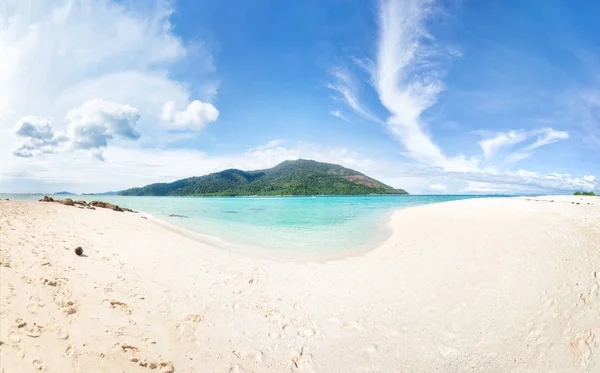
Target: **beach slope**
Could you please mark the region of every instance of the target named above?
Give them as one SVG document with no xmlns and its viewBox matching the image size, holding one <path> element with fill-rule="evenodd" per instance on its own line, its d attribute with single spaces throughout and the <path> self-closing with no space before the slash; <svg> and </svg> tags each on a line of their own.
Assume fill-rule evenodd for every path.
<svg viewBox="0 0 600 373">
<path fill-rule="evenodd" d="M 473 199 L 409 208 L 395 212 L 388 224 L 393 233 L 384 244 L 366 253 L 333 260 L 290 261 L 255 257 L 218 248 L 166 228 L 138 214 L 82 209 L 51 203 L 0 200 L 0 363 L 2 372 L 374 372 L 600 372 L 600 198 L 562 197 Z M 83 246 L 83 256 L 74 255 L 76 246 Z"/>
</svg>

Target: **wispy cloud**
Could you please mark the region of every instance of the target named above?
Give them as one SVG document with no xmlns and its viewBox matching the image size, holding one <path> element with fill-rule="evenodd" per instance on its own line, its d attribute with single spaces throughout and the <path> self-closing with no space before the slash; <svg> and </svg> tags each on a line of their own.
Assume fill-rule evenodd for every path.
<svg viewBox="0 0 600 373">
<path fill-rule="evenodd" d="M 370 82 L 389 115 L 383 123 L 393 136 L 406 150 L 406 154 L 419 163 L 393 167 L 396 172 L 402 173 L 405 181 L 414 182 L 415 189 L 422 192 L 442 190 L 484 193 L 497 192 L 505 193 L 554 191 L 563 192 L 579 189 L 593 189 L 597 186 L 594 176 L 576 177 L 566 174 L 544 174 L 523 170 L 513 172 L 499 169 L 532 156 L 540 148 L 569 138 L 569 133 L 551 128 L 516 130 L 498 133 L 479 142 L 484 156 L 448 155 L 437 145 L 428 129 L 428 118 L 425 113 L 437 103 L 441 92 L 445 89 L 444 79 L 447 63 L 463 58 L 462 52 L 455 46 L 449 46 L 439 42 L 426 28 L 433 16 L 442 16 L 441 4 L 433 0 L 379 0 L 377 52 L 375 58 L 353 58 L 354 63 L 371 74 Z M 357 99 L 356 84 L 343 69 L 335 74 L 337 81 L 336 90 L 343 95 L 351 108 L 359 114 L 364 110 Z M 588 108 L 588 124 L 594 121 L 595 96 L 588 95 L 586 103 Z M 443 179 L 444 183 L 432 182 L 431 179 Z M 496 160 L 504 167 L 497 167 Z"/>
<path fill-rule="evenodd" d="M 439 14 L 439 7 L 435 1 L 403 0 L 381 0 L 378 20 L 379 30 L 376 62 L 372 71 L 374 86 L 383 105 L 390 113 L 386 123 L 390 131 L 403 145 L 411 157 L 425 165 L 441 168 L 449 172 L 487 172 L 480 168 L 480 157 L 468 157 L 461 155 L 448 157 L 435 142 L 426 129 L 427 124 L 423 114 L 437 102 L 439 94 L 446 88 L 442 79 L 445 71 L 442 62 L 462 57 L 462 53 L 455 47 L 445 47 L 437 43 L 434 36 L 427 30 L 427 21 L 434 15 Z M 486 160 L 492 159 L 499 151 L 513 148 L 513 152 L 505 157 L 505 162 L 514 163 L 529 157 L 539 148 L 570 137 L 567 132 L 546 128 L 540 130 L 524 131 L 510 131 L 480 142 Z M 515 150 L 514 146 L 528 142 L 533 141 Z"/>
<path fill-rule="evenodd" d="M 504 160 L 509 163 L 514 163 L 527 158 L 534 154 L 535 150 L 541 147 L 569 138 L 568 132 L 562 131 L 557 131 L 551 128 L 546 128 L 531 131 L 513 130 L 498 134 L 494 137 L 480 141 L 479 144 L 483 152 L 485 158 L 489 160 L 506 150 L 512 149 L 511 153 L 505 156 Z M 535 141 L 519 148 L 515 149 L 516 145 L 532 140 L 535 137 Z"/>
<path fill-rule="evenodd" d="M 374 82 L 381 101 L 391 114 L 387 121 L 388 127 L 415 159 L 428 164 L 441 166 L 445 164 L 446 160 L 440 149 L 423 130 L 422 113 L 436 102 L 437 96 L 444 88 L 439 72 L 430 59 L 434 54 L 432 43 L 433 38 L 425 28 L 424 21 L 434 11 L 430 1 L 407 0 L 382 0 L 379 15 L 379 35 L 377 59 L 374 74 Z"/>
<path fill-rule="evenodd" d="M 382 121 L 363 106 L 358 97 L 358 90 L 356 82 L 353 79 L 347 69 L 337 68 L 331 72 L 335 82 L 327 84 L 328 88 L 337 92 L 346 104 L 357 114 L 363 118 L 372 121 L 378 122 Z"/>
<path fill-rule="evenodd" d="M 528 136 L 525 132 L 509 131 L 508 132 L 499 134 L 495 137 L 480 141 L 479 144 L 483 152 L 485 158 L 489 159 L 493 157 L 502 149 L 506 147 L 520 143 L 526 140 Z"/>
<path fill-rule="evenodd" d="M 334 116 L 347 122 L 352 123 L 352 122 L 343 115 L 340 110 L 334 110 L 329 113 Z"/>
<path fill-rule="evenodd" d="M 581 135 L 583 143 L 591 148 L 596 149 L 600 146 L 600 89 L 580 89 L 573 92 L 568 93 L 562 97 L 559 103 L 565 107 L 564 120 L 573 125 Z"/>
</svg>

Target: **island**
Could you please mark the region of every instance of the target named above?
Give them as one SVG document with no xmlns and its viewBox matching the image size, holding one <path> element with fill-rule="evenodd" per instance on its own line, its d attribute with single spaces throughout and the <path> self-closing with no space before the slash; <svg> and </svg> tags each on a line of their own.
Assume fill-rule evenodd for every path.
<svg viewBox="0 0 600 373">
<path fill-rule="evenodd" d="M 312 160 L 299 159 L 285 161 L 272 168 L 253 171 L 244 171 L 236 169 L 230 169 L 198 177 L 192 177 L 175 181 L 170 183 L 158 183 L 136 188 L 120 191 L 118 195 L 131 196 L 302 196 L 325 195 L 365 195 L 374 194 L 403 195 L 408 194 L 405 190 L 394 188 L 354 170 L 335 164 L 319 162 Z"/>
</svg>

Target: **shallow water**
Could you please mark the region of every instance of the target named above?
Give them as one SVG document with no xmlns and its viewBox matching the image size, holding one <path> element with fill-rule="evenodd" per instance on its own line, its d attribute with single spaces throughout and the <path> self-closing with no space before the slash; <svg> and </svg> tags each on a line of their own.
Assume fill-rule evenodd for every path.
<svg viewBox="0 0 600 373">
<path fill-rule="evenodd" d="M 52 196 L 56 199 L 65 197 L 89 201 L 101 200 L 146 213 L 177 226 L 205 235 L 217 237 L 236 245 L 256 247 L 270 250 L 312 253 L 342 253 L 346 251 L 366 249 L 386 238 L 384 223 L 394 209 L 471 198 L 480 198 L 484 196 L 339 196 L 295 197 L 141 197 L 119 196 L 70 196 Z M 38 200 L 42 196 L 36 195 L 0 194 L 0 198 Z M 186 217 L 169 217 L 170 213 Z"/>
</svg>

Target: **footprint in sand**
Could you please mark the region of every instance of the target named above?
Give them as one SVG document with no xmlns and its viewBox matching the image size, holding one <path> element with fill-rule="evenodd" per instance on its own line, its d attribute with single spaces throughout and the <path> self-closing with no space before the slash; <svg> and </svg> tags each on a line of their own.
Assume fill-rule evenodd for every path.
<svg viewBox="0 0 600 373">
<path fill-rule="evenodd" d="M 22 276 L 21 278 L 24 282 L 28 284 L 32 284 L 33 282 L 34 281 L 30 278 L 26 276 Z"/>
<path fill-rule="evenodd" d="M 190 342 L 194 342 L 197 340 L 196 333 L 198 323 L 203 320 L 202 316 L 198 314 L 189 314 L 188 316 L 178 323 L 176 327 L 179 335 L 179 340 Z"/>
<path fill-rule="evenodd" d="M 74 349 L 72 345 L 68 345 L 64 352 L 63 356 L 69 356 L 73 354 L 74 353 Z"/>
<path fill-rule="evenodd" d="M 45 304 L 39 297 L 35 297 L 31 296 L 30 301 L 26 307 L 29 312 L 34 315 L 37 315 L 38 308 L 41 308 L 45 306 Z"/>
<path fill-rule="evenodd" d="M 10 342 L 15 344 L 20 343 L 21 339 L 21 337 L 18 332 L 12 331 L 10 333 L 9 331 L 8 339 Z"/>
<path fill-rule="evenodd" d="M 231 352 L 238 358 L 243 360 L 247 360 L 256 361 L 254 362 L 262 363 L 264 355 L 262 351 L 258 350 L 250 349 L 244 349 L 240 350 L 235 350 Z"/>
<path fill-rule="evenodd" d="M 306 338 L 314 336 L 316 333 L 316 331 L 312 329 L 308 329 L 298 332 L 298 334 L 300 337 L 304 337 Z"/>
<path fill-rule="evenodd" d="M 126 313 L 130 315 L 131 314 L 131 310 L 128 304 L 126 303 L 115 300 L 106 300 L 104 301 L 108 301 L 112 309 L 113 308 L 114 309 L 119 308 Z"/>
<path fill-rule="evenodd" d="M 169 361 L 158 361 L 160 362 L 153 361 L 149 361 L 145 359 L 141 359 L 136 356 L 132 356 L 129 361 L 140 366 L 141 367 L 148 368 L 152 370 L 159 369 L 159 372 L 164 373 L 174 373 L 175 370 L 172 363 Z M 132 352 L 136 353 L 140 350 L 133 346 L 123 345 L 121 347 L 125 353 L 129 351 L 134 351 Z"/>
<path fill-rule="evenodd" d="M 36 338 L 40 337 L 43 331 L 43 327 L 40 326 L 34 323 L 25 333 L 28 336 L 32 338 Z"/>
<path fill-rule="evenodd" d="M 15 326 L 18 328 L 22 328 L 26 326 L 27 325 L 25 321 L 21 318 L 17 318 L 15 321 Z"/>
<path fill-rule="evenodd" d="M 125 345 L 120 345 L 121 351 L 125 353 L 130 352 L 139 352 L 139 348 L 138 348 L 134 346 L 130 345 L 123 344 Z"/>
<path fill-rule="evenodd" d="M 457 359 L 460 354 L 459 350 L 455 348 L 448 346 L 438 346 L 438 351 L 443 358 L 448 359 Z"/>
<path fill-rule="evenodd" d="M 24 349 L 19 345 L 21 344 L 14 344 L 10 347 L 15 351 L 13 353 L 15 354 L 22 359 L 26 358 L 25 357 L 25 353 Z"/>
<path fill-rule="evenodd" d="M 9 268 L 11 268 L 11 259 L 9 255 L 2 253 L 0 253 L 0 267 Z"/>
<path fill-rule="evenodd" d="M 350 328 L 360 332 L 364 331 L 364 328 L 361 322 L 359 321 L 355 321 L 351 322 L 346 322 L 341 325 L 341 326 L 343 329 L 348 328 Z"/>
<path fill-rule="evenodd" d="M 291 365 L 292 370 L 300 372 L 314 372 L 312 365 L 312 356 L 309 351 L 307 347 L 303 346 L 299 351 L 297 355 L 292 358 L 292 367 Z"/>
<path fill-rule="evenodd" d="M 369 354 L 374 354 L 378 352 L 379 350 L 379 348 L 377 344 L 372 344 L 374 345 L 371 345 L 366 348 L 365 347 L 365 352 Z"/>
<path fill-rule="evenodd" d="M 65 330 L 59 327 L 57 330 L 57 337 L 62 340 L 65 340 L 69 338 L 69 333 Z"/>
<path fill-rule="evenodd" d="M 573 353 L 580 361 L 581 366 L 589 367 L 591 363 L 592 359 L 594 355 L 594 351 L 598 346 L 595 342 L 600 334 L 600 327 L 596 330 L 589 330 L 577 336 L 570 344 Z"/>
<path fill-rule="evenodd" d="M 270 334 L 269 332 L 269 337 L 272 339 L 278 340 L 285 339 L 285 336 L 277 332 L 271 332 Z"/>
<path fill-rule="evenodd" d="M 66 313 L 67 316 L 77 313 L 77 309 L 73 301 L 65 301 L 67 302 L 62 302 L 60 306 L 61 306 L 60 309 L 62 312 Z"/>
<path fill-rule="evenodd" d="M 48 286 L 55 287 L 59 285 L 59 280 L 51 280 L 44 278 L 42 280 L 41 278 L 41 283 Z"/>
<path fill-rule="evenodd" d="M 14 287 L 13 285 L 9 283 L 7 286 L 9 290 L 8 298 L 11 298 L 15 296 L 16 294 L 15 289 L 14 291 Z"/>
<path fill-rule="evenodd" d="M 41 358 L 37 358 L 33 360 L 32 363 L 36 370 L 41 371 L 43 371 L 45 368 L 43 362 Z"/>
</svg>

